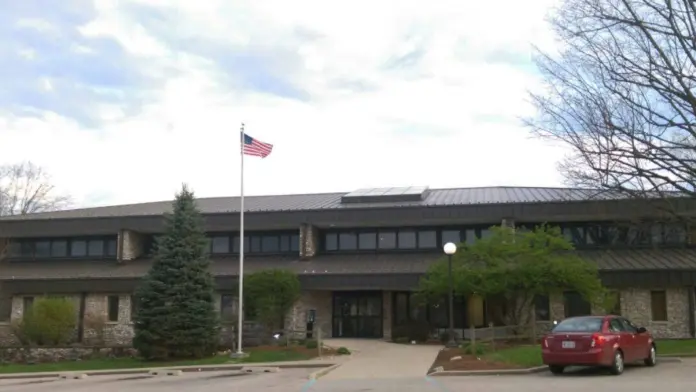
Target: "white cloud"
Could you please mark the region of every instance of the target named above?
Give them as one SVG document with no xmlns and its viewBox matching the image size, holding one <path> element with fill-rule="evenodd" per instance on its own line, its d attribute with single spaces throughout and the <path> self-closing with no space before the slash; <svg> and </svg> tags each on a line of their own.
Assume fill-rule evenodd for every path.
<svg viewBox="0 0 696 392">
<path fill-rule="evenodd" d="M 245 121 L 249 135 L 276 145 L 273 154 L 265 160 L 246 158 L 246 194 L 265 194 L 351 190 L 371 186 L 429 185 L 435 187 L 502 185 L 559 185 L 560 179 L 554 167 L 563 151 L 532 139 L 516 119 L 531 112 L 525 92 L 538 84 L 527 63 L 533 44 L 549 47 L 554 43 L 543 20 L 552 0 L 485 2 L 445 1 L 356 1 L 342 4 L 317 0 L 213 1 L 96 1 L 98 17 L 79 27 L 86 37 L 114 38 L 134 57 L 147 59 L 145 72 L 154 76 L 175 69 L 172 77 L 154 91 L 148 91 L 141 111 L 134 114 L 106 102 L 95 106 L 103 125 L 98 129 L 87 129 L 56 113 L 46 113 L 0 116 L 1 159 L 5 162 L 30 159 L 48 168 L 58 184 L 84 202 L 117 203 L 169 198 L 183 181 L 191 184 L 199 196 L 239 194 L 238 124 Z M 191 38 L 219 43 L 253 53 L 281 50 L 298 57 L 301 65 L 277 64 L 289 73 L 282 76 L 310 94 L 309 102 L 282 98 L 258 91 L 227 89 L 224 79 L 226 68 L 182 43 Z M 177 17 L 167 25 L 168 33 L 181 39 L 179 47 L 146 27 L 128 4 L 157 5 Z M 387 64 L 420 49 L 421 60 L 407 70 L 387 69 Z M 501 52 L 519 61 L 491 63 L 486 60 Z M 349 90 L 350 82 L 372 86 L 362 91 Z M 90 51 L 75 44 L 72 51 Z M 316 39 L 302 40 L 302 33 Z"/>
</svg>

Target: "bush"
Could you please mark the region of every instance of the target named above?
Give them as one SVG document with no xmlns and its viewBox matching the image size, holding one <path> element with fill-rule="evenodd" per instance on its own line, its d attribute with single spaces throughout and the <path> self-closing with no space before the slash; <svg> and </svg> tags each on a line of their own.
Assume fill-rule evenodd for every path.
<svg viewBox="0 0 696 392">
<path fill-rule="evenodd" d="M 350 350 L 345 347 L 339 347 L 337 350 L 337 354 L 340 355 L 349 355 L 351 354 Z"/>
<path fill-rule="evenodd" d="M 406 344 L 410 343 L 408 337 L 402 336 L 401 337 L 397 337 L 392 339 L 393 342 L 395 343 Z"/>
<path fill-rule="evenodd" d="M 42 346 L 56 346 L 69 342 L 73 336 L 75 329 L 77 320 L 75 306 L 73 302 L 67 298 L 53 297 L 48 297 L 44 298 L 37 298 L 30 309 L 26 310 L 22 321 L 18 322 L 15 326 L 19 340 L 26 344 L 32 344 Z"/>
<path fill-rule="evenodd" d="M 474 355 L 479 356 L 484 355 L 486 351 L 484 346 L 482 343 L 478 343 L 474 345 L 470 344 L 472 343 L 467 343 L 462 347 L 465 354 L 470 355 Z"/>
<path fill-rule="evenodd" d="M 445 344 L 450 341 L 449 340 L 450 338 L 449 331 L 445 331 L 441 333 L 440 332 L 439 338 L 441 343 Z M 459 335 L 455 330 L 454 334 L 454 338 L 455 340 L 459 340 Z"/>
<path fill-rule="evenodd" d="M 305 343 L 305 347 L 308 349 L 317 349 L 318 347 L 318 342 L 315 340 L 307 340 Z"/>
<path fill-rule="evenodd" d="M 392 332 L 392 336 L 394 339 L 405 338 L 409 341 L 423 342 L 427 341 L 430 333 L 431 328 L 427 322 L 413 321 L 401 326 L 396 327 Z"/>
</svg>

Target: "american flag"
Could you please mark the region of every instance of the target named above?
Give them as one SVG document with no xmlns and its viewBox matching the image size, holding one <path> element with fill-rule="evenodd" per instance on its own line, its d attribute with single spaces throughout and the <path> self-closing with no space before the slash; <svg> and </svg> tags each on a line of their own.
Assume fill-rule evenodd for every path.
<svg viewBox="0 0 696 392">
<path fill-rule="evenodd" d="M 273 146 L 272 144 L 265 143 L 253 138 L 245 133 L 242 133 L 243 142 L 242 149 L 242 153 L 246 155 L 257 156 L 263 158 L 267 157 L 272 152 Z"/>
</svg>

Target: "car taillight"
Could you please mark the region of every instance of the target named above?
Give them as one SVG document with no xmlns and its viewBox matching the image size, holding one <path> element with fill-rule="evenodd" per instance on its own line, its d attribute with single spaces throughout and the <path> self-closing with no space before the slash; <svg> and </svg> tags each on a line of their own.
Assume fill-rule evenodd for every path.
<svg viewBox="0 0 696 392">
<path fill-rule="evenodd" d="M 593 334 L 592 337 L 591 346 L 592 348 L 601 346 L 605 341 L 605 337 L 603 335 L 597 334 Z"/>
<path fill-rule="evenodd" d="M 542 343 L 544 348 L 548 348 L 549 346 L 548 341 L 546 337 L 545 336 L 542 340 Z"/>
</svg>

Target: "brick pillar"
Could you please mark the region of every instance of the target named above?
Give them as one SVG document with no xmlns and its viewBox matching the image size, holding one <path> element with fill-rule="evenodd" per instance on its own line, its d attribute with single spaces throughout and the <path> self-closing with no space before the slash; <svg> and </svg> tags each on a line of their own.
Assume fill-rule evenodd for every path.
<svg viewBox="0 0 696 392">
<path fill-rule="evenodd" d="M 122 229 L 124 230 L 119 231 L 117 245 L 117 259 L 121 262 L 135 259 L 141 256 L 143 256 L 144 252 L 145 239 L 144 235 L 130 230 Z"/>
<path fill-rule="evenodd" d="M 300 260 L 309 260 L 317 254 L 319 245 L 319 232 L 317 228 L 309 224 L 303 223 L 300 227 Z"/>
</svg>

